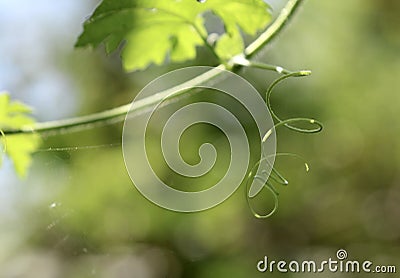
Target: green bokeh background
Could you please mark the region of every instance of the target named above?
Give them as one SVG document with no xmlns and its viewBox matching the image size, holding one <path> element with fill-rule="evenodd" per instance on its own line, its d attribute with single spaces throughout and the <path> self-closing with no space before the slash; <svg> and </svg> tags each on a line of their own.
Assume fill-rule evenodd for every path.
<svg viewBox="0 0 400 278">
<path fill-rule="evenodd" d="M 255 59 L 291 69 L 312 69 L 312 77 L 289 80 L 278 87 L 272 99 L 275 109 L 282 117 L 305 116 L 316 118 L 324 123 L 324 131 L 316 135 L 299 134 L 283 129 L 278 130 L 278 151 L 299 154 L 309 162 L 311 170 L 306 174 L 302 162 L 293 158 L 278 158 L 276 166 L 289 180 L 288 187 L 280 187 L 280 208 L 274 216 L 266 220 L 256 219 L 249 211 L 241 188 L 223 204 L 204 212 L 191 214 L 171 212 L 160 208 L 147 201 L 133 186 L 125 169 L 120 145 L 122 124 L 115 124 L 69 134 L 43 137 L 42 148 L 70 146 L 106 146 L 76 150 L 40 151 L 34 155 L 34 163 L 26 180 L 22 181 L 12 177 L 6 180 L 12 184 L 15 192 L 9 212 L 0 214 L 0 277 L 266 277 L 277 277 L 283 274 L 256 272 L 256 263 L 266 255 L 272 259 L 298 260 L 335 258 L 336 250 L 346 248 L 350 259 L 371 260 L 375 264 L 400 266 L 400 146 L 398 138 L 400 134 L 400 2 L 395 0 L 333 1 L 308 0 L 285 31 Z M 169 64 L 162 67 L 150 67 L 147 71 L 127 74 L 122 71 L 118 55 L 105 56 L 103 50 L 73 50 L 65 51 L 55 50 L 55 62 L 77 85 L 78 107 L 76 115 L 82 115 L 128 103 L 148 81 L 184 64 Z M 239 72 L 260 91 L 264 91 L 277 74 L 254 69 Z M 198 59 L 184 65 L 211 65 L 215 62 L 206 49 L 199 49 Z M 194 132 L 193 142 L 204 140 L 215 134 L 215 130 L 204 128 Z M 361 274 L 332 273 L 324 272 L 317 277 L 365 277 Z M 396 274 L 371 274 L 370 277 L 396 277 Z M 311 274 L 284 274 L 288 277 L 309 277 Z M 193 144 L 187 143 L 184 151 L 190 156 Z M 267 207 L 271 200 L 266 193 L 264 200 Z M 282 3 L 274 3 L 277 10 Z"/>
</svg>

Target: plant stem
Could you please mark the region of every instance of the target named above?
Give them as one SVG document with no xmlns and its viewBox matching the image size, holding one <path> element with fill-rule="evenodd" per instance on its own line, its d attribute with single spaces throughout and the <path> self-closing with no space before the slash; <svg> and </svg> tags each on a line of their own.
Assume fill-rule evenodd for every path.
<svg viewBox="0 0 400 278">
<path fill-rule="evenodd" d="M 245 58 L 250 58 L 260 50 L 274 38 L 279 34 L 288 21 L 298 9 L 300 5 L 305 0 L 288 0 L 288 1 L 278 16 L 270 26 L 252 43 L 245 49 L 244 54 Z"/>
<path fill-rule="evenodd" d="M 108 110 L 84 116 L 61 120 L 37 123 L 33 126 L 27 126 L 20 129 L 12 130 L 4 130 L 3 134 L 8 135 L 12 134 L 31 133 L 35 132 L 42 133 L 49 133 L 51 136 L 53 131 L 57 133 L 62 133 L 66 130 L 70 131 L 79 130 L 90 128 L 97 123 L 106 123 L 110 122 L 123 121 L 127 113 L 136 114 L 134 113 L 140 114 L 166 98 L 168 95 L 168 100 L 182 96 L 187 90 L 187 88 L 192 88 L 211 80 L 219 76 L 219 75 L 226 66 L 220 65 L 192 79 L 172 88 L 134 102 L 133 104 L 127 104 Z"/>
<path fill-rule="evenodd" d="M 247 59 L 241 54 L 236 56 L 232 58 L 231 63 L 232 65 L 239 66 L 250 67 L 262 69 L 272 71 L 274 71 L 281 74 L 292 74 L 293 72 L 279 66 L 268 64 L 252 61 L 251 61 Z"/>
<path fill-rule="evenodd" d="M 139 113 L 144 111 L 170 94 L 173 89 L 178 93 L 174 93 L 170 98 L 177 98 L 186 92 L 181 90 L 175 90 L 178 88 L 173 88 L 134 102 L 133 106 L 130 104 L 123 105 L 109 110 L 84 116 L 67 119 L 37 123 L 32 126 L 27 126 L 20 129 L 12 130 L 3 130 L 4 135 L 38 132 L 38 133 L 51 132 L 58 134 L 67 131 L 74 131 L 74 128 L 83 129 L 90 128 L 97 123 L 105 123 L 118 121 L 122 121 L 128 112 Z M 288 20 L 296 11 L 299 5 L 303 0 L 289 0 L 273 23 L 252 43 L 247 47 L 241 56 L 247 59 L 254 55 L 273 39 L 282 29 Z M 225 65 L 221 64 L 215 68 L 204 73 L 193 79 L 183 83 L 176 87 L 195 87 L 216 77 L 222 73 L 221 69 L 226 69 Z M 261 68 L 277 71 L 284 74 L 286 70 L 281 71 L 275 66 L 269 67 L 265 65 Z M 260 67 L 260 63 L 251 62 L 249 66 Z M 232 64 L 235 65 L 235 59 L 232 59 Z M 244 66 L 238 63 L 237 66 Z"/>
</svg>

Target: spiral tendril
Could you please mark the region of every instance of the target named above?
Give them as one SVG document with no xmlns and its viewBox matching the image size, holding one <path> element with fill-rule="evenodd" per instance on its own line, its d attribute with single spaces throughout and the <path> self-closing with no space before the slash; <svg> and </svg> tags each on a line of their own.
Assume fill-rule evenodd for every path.
<svg viewBox="0 0 400 278">
<path fill-rule="evenodd" d="M 267 157 L 263 151 L 261 160 L 256 163 L 250 172 L 247 180 L 245 193 L 248 206 L 253 215 L 257 218 L 262 219 L 268 218 L 274 214 L 278 208 L 279 202 L 278 197 L 279 193 L 273 185 L 272 182 L 286 186 L 290 182 L 272 165 L 267 161 Z M 272 82 L 266 92 L 266 99 L 265 97 L 266 104 L 271 114 L 276 121 L 274 127 L 267 131 L 267 132 L 262 139 L 262 143 L 265 143 L 277 127 L 283 126 L 291 130 L 302 133 L 317 133 L 322 131 L 323 127 L 322 123 L 314 119 L 301 117 L 282 120 L 273 110 L 270 99 L 274 88 L 281 82 L 291 77 L 301 77 L 310 75 L 312 71 L 303 71 L 291 72 L 284 75 Z M 263 188 L 267 188 L 272 194 L 274 205 L 271 211 L 265 214 L 259 214 L 255 209 L 251 203 L 251 199 L 257 195 Z M 260 164 L 265 161 L 268 165 L 266 165 L 272 169 L 269 176 L 254 175 L 254 169 L 257 169 Z M 310 169 L 308 164 L 304 159 L 304 158 L 296 154 L 288 153 L 279 153 L 274 156 L 289 156 L 301 159 L 304 163 L 306 172 Z M 254 192 L 250 186 L 255 178 L 261 181 L 263 186 Z M 313 128 L 302 128 L 291 124 L 298 123 L 301 122 L 316 126 Z M 263 171 L 261 171 L 262 175 Z"/>
<path fill-rule="evenodd" d="M 310 118 L 292 118 L 284 120 L 280 119 L 273 109 L 271 103 L 270 99 L 274 88 L 280 83 L 285 80 L 291 77 L 300 77 L 309 76 L 312 72 L 307 70 L 303 70 L 301 71 L 293 72 L 282 76 L 278 78 L 274 81 L 272 83 L 267 90 L 266 95 L 266 104 L 270 112 L 273 117 L 277 122 L 274 127 L 279 127 L 277 126 L 283 125 L 289 129 L 297 132 L 304 133 L 317 133 L 321 131 L 323 127 L 322 123 L 314 119 Z M 297 122 L 303 122 L 311 124 L 317 126 L 314 128 L 309 128 L 311 129 L 297 127 L 291 124 Z"/>
<path fill-rule="evenodd" d="M 257 162 L 253 167 L 249 174 L 246 185 L 245 196 L 247 204 L 251 212 L 254 216 L 255 217 L 259 219 L 264 219 L 269 217 L 273 215 L 276 211 L 278 209 L 279 203 L 278 197 L 279 193 L 275 188 L 271 182 L 269 181 L 268 174 L 266 177 L 258 175 L 254 175 L 254 173 L 262 161 L 267 161 L 265 157 L 264 158 Z M 270 212 L 269 212 L 265 214 L 261 214 L 257 212 L 251 203 L 251 199 L 256 196 L 250 196 L 251 189 L 250 185 L 253 185 L 252 180 L 254 180 L 257 179 L 261 181 L 263 185 L 263 188 L 267 188 L 272 194 L 274 203 L 274 205 Z M 261 173 L 263 174 L 263 170 Z"/>
</svg>

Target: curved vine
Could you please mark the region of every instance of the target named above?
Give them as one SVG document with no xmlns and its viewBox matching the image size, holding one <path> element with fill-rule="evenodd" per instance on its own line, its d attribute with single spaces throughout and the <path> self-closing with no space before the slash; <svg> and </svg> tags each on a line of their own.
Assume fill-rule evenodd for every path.
<svg viewBox="0 0 400 278">
<path fill-rule="evenodd" d="M 12 134 L 29 133 L 38 132 L 36 133 L 50 132 L 50 135 L 62 133 L 68 131 L 74 131 L 92 127 L 93 124 L 113 122 L 118 121 L 122 121 L 132 105 L 130 103 L 109 110 L 84 116 L 67 119 L 38 123 L 17 129 L 5 129 L 3 134 Z M 232 58 L 227 64 L 221 64 L 215 68 L 222 69 L 226 69 L 228 65 L 237 66 L 236 68 L 232 68 L 232 72 L 238 70 L 243 64 L 236 59 L 240 56 L 246 60 L 250 58 L 260 51 L 263 47 L 276 37 L 287 23 L 291 17 L 295 14 L 303 0 L 288 0 L 288 1 L 275 20 L 270 24 L 266 30 L 257 37 L 249 46 L 245 48 L 244 52 L 240 55 Z M 165 97 L 165 92 L 161 92 L 142 100 L 135 110 L 139 112 L 145 110 L 151 105 L 157 102 Z M 211 70 L 196 78 L 188 82 L 187 87 L 195 87 L 201 83 L 218 76 L 222 71 L 213 71 Z M 259 66 L 259 63 L 252 62 L 247 66 L 255 67 Z M 276 67 L 270 69 L 279 72 L 280 67 Z M 279 73 L 285 73 L 284 71 Z"/>
</svg>

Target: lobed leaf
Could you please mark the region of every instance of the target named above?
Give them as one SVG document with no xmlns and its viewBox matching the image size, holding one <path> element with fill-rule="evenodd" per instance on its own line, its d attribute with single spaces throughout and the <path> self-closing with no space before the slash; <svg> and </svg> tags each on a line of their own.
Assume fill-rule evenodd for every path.
<svg viewBox="0 0 400 278">
<path fill-rule="evenodd" d="M 195 58 L 196 54 L 196 46 L 201 46 L 207 43 L 207 35 L 202 16 L 207 11 L 211 11 L 221 19 L 225 27 L 225 32 L 217 42 L 215 51 L 220 59 L 228 59 L 244 50 L 243 40 L 240 34 L 240 30 L 251 35 L 255 35 L 257 31 L 264 28 L 270 20 L 269 6 L 262 0 L 209 0 L 203 3 L 192 0 L 103 0 L 88 20 L 84 23 L 84 30 L 78 39 L 76 47 L 89 46 L 96 47 L 103 42 L 108 53 L 115 51 L 123 42 L 122 60 L 126 70 L 136 70 L 146 68 L 151 62 L 158 65 L 163 63 L 167 57 L 172 61 L 179 62 Z"/>
</svg>

